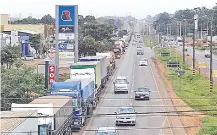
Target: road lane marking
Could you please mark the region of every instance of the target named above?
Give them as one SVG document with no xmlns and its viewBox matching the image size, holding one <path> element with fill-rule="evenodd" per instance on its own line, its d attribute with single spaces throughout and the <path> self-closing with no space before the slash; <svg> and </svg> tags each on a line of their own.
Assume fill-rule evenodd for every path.
<svg viewBox="0 0 217 135">
<path fill-rule="evenodd" d="M 162 100 L 162 96 L 161 96 L 159 91 L 159 87 L 156 80 L 153 70 L 151 64 L 149 64 L 150 66 L 149 67 L 151 71 L 154 81 L 154 82 L 156 86 L 158 95 L 159 95 L 161 104 L 164 105 L 163 101 Z M 171 125 L 169 121 L 168 120 L 169 128 Z M 171 133 L 174 134 L 171 128 L 170 129 Z M 166 111 L 165 107 L 163 107 L 164 109 L 164 111 Z M 148 59 L 148 63 L 151 63 L 149 61 Z M 164 117 L 167 118 L 167 116 Z M 163 126 L 163 125 L 162 124 L 162 126 Z M 160 131 L 161 131 L 161 130 L 160 129 Z M 159 131 L 159 133 L 160 133 L 160 132 Z"/>
</svg>

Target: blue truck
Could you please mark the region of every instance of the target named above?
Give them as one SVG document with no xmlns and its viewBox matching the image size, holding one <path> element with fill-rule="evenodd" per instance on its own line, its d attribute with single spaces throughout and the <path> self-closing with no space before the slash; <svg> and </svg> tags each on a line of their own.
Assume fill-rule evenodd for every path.
<svg viewBox="0 0 217 135">
<path fill-rule="evenodd" d="M 85 79 L 73 80 L 69 79 L 64 82 L 52 82 L 51 85 L 51 90 L 50 94 L 52 95 L 61 96 L 67 96 L 72 97 L 73 115 L 73 121 L 72 130 L 80 130 L 86 123 L 88 116 L 92 115 L 93 111 L 94 92 L 94 87 L 95 85 L 93 80 L 89 79 Z"/>
</svg>

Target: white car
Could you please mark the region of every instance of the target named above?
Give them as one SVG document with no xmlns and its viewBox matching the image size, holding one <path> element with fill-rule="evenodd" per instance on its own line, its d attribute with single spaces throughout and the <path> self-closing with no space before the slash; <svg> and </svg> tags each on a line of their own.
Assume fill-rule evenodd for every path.
<svg viewBox="0 0 217 135">
<path fill-rule="evenodd" d="M 128 93 L 128 86 L 129 82 L 128 82 L 126 77 L 124 76 L 118 76 L 115 81 L 114 83 L 113 81 L 114 87 L 114 91 L 115 95 L 117 92 L 121 92 Z"/>
<path fill-rule="evenodd" d="M 118 131 L 116 127 L 101 127 L 97 130 L 96 135 L 119 135 Z"/>
<path fill-rule="evenodd" d="M 117 114 L 116 119 L 116 126 L 123 125 L 131 125 L 135 126 L 136 124 L 136 115 L 135 115 L 136 113 L 134 108 L 132 107 L 119 107 L 117 111 L 118 112 L 114 112 Z"/>
<path fill-rule="evenodd" d="M 147 58 L 143 58 L 145 59 L 140 60 L 139 65 L 140 66 L 147 66 L 148 64 Z"/>
</svg>

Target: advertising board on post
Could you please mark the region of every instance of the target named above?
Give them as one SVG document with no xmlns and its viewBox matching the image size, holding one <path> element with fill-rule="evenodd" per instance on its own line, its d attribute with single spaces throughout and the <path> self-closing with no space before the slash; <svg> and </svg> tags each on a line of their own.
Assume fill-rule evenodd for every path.
<svg viewBox="0 0 217 135">
<path fill-rule="evenodd" d="M 56 5 L 56 32 L 55 36 L 56 34 L 55 40 L 56 38 L 56 44 L 55 51 L 56 49 L 55 56 L 55 64 L 57 65 L 56 69 L 56 79 L 58 79 L 58 70 L 60 66 L 61 68 L 60 61 L 60 57 L 61 59 L 61 63 L 65 61 L 69 61 L 76 62 L 78 61 L 78 6 L 76 5 Z"/>
<path fill-rule="evenodd" d="M 50 86 L 51 82 L 55 81 L 55 65 L 49 65 L 48 68 L 49 74 L 47 75 L 49 75 L 48 79 L 48 83 Z"/>
</svg>

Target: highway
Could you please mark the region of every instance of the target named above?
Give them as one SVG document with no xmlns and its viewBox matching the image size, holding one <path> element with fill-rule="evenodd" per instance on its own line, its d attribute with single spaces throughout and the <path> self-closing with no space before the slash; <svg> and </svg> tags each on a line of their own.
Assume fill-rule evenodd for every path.
<svg viewBox="0 0 217 135">
<path fill-rule="evenodd" d="M 160 98 L 160 95 L 156 80 L 155 80 L 151 66 L 143 67 L 138 66 L 139 60 L 144 57 L 150 58 L 150 57 L 154 56 L 154 52 L 149 48 L 144 48 L 146 54 L 142 55 L 136 56 L 136 46 L 130 45 L 126 53 L 121 59 L 117 61 L 118 68 L 115 73 L 107 87 L 104 94 L 102 97 L 101 101 L 94 112 L 94 114 L 111 114 L 117 111 L 117 107 L 130 106 L 142 106 L 140 107 L 135 107 L 136 112 L 141 113 L 160 111 L 165 111 L 165 108 L 161 107 L 153 107 L 156 106 L 162 106 L 163 102 L 158 99 L 150 99 L 150 101 L 134 101 L 134 91 L 137 87 L 148 86 L 151 91 L 151 98 Z M 117 129 L 130 129 L 132 130 L 119 130 L 119 135 L 143 135 L 147 134 L 152 135 L 166 134 L 168 135 L 172 134 L 172 130 L 161 130 L 160 128 L 164 126 L 168 126 L 169 124 L 166 116 L 154 116 L 154 113 L 153 116 L 148 115 L 148 116 L 142 115 L 144 116 L 137 116 L 136 121 L 136 127 L 130 126 L 118 126 Z M 93 116 L 90 121 L 86 126 L 82 134 L 83 135 L 94 135 L 96 131 L 87 131 L 90 130 L 96 130 L 100 127 L 115 127 L 115 116 Z M 114 90 L 113 83 L 111 83 L 115 80 L 115 76 L 127 76 L 129 83 L 129 94 L 114 94 Z M 139 128 L 156 128 L 154 129 L 137 129 Z M 141 107 L 143 106 L 150 106 L 148 107 Z M 131 129 L 131 128 L 135 128 L 135 130 Z"/>
</svg>

